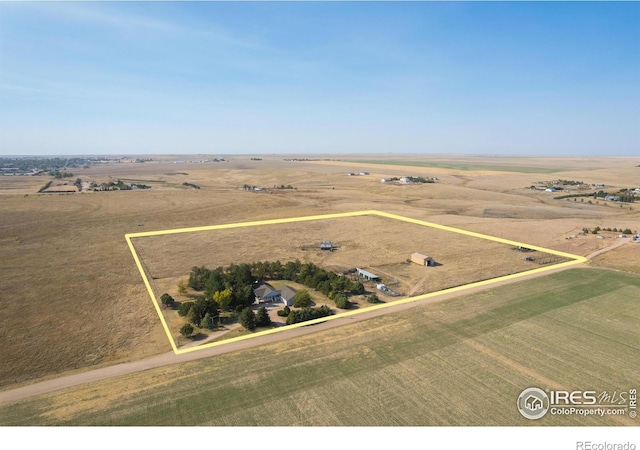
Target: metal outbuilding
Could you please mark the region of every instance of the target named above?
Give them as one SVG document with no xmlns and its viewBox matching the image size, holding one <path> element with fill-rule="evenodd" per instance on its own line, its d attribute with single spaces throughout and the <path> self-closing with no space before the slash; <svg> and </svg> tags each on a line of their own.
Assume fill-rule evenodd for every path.
<svg viewBox="0 0 640 450">
<path fill-rule="evenodd" d="M 372 273 L 360 268 L 357 268 L 358 273 L 361 278 L 364 278 L 370 281 L 379 281 L 380 277 Z"/>
<path fill-rule="evenodd" d="M 426 266 L 432 266 L 436 263 L 435 262 L 431 256 L 425 255 L 424 254 L 415 252 L 416 253 L 412 253 L 410 258 L 411 262 L 421 265 Z"/>
</svg>

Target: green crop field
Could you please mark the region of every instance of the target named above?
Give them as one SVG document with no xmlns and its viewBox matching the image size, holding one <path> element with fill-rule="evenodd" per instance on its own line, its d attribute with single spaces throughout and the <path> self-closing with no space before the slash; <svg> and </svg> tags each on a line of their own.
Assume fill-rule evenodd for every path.
<svg viewBox="0 0 640 450">
<path fill-rule="evenodd" d="M 549 415 L 534 421 L 523 418 L 516 409 L 516 399 L 523 389 L 533 386 L 542 388 L 620 391 L 640 387 L 640 276 L 624 272 L 585 268 L 570 270 L 424 306 L 279 343 L 90 384 L 0 407 L 0 425 L 253 425 L 348 426 L 513 425 L 638 425 L 638 421 L 625 416 L 591 417 Z"/>
<path fill-rule="evenodd" d="M 531 173 L 539 173 L 548 174 L 561 171 L 558 169 L 543 167 L 500 165 L 470 164 L 464 163 L 442 163 L 423 161 L 399 160 L 353 160 L 349 162 L 369 164 L 392 165 L 404 166 L 427 167 L 469 171 L 489 171 L 508 172 Z"/>
</svg>

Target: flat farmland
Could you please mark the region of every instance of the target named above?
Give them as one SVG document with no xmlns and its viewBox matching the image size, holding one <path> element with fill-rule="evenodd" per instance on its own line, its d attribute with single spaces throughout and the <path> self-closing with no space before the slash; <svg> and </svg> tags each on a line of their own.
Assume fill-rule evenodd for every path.
<svg viewBox="0 0 640 450">
<path fill-rule="evenodd" d="M 554 425 L 559 426 L 602 426 L 637 425 L 637 421 L 621 416 L 561 416 L 548 414 L 535 422 L 521 417 L 516 408 L 516 400 L 523 388 L 627 390 L 640 384 L 637 362 L 640 355 L 640 279 L 638 275 L 602 269 L 573 269 L 448 300 L 282 342 L 107 380 L 0 406 L 0 422 L 7 425 L 95 425 L 336 426 L 447 426 L 451 425 L 504 426 Z"/>
<path fill-rule="evenodd" d="M 368 292 L 375 292 L 387 302 L 527 271 L 564 262 L 571 259 L 539 251 L 521 252 L 516 246 L 421 224 L 405 222 L 402 218 L 384 217 L 372 213 L 341 218 L 320 218 L 289 223 L 261 224 L 245 226 L 241 223 L 233 224 L 237 228 L 206 230 L 170 230 L 165 234 L 130 238 L 157 299 L 166 291 L 180 302 L 191 300 L 191 292 L 180 294 L 177 290 L 176 278 L 185 284 L 192 266 L 204 266 L 210 269 L 238 264 L 251 264 L 261 261 L 295 261 L 310 262 L 326 269 L 344 273 L 357 267 L 365 269 L 379 276 L 379 281 L 363 281 Z M 162 309 L 174 340 L 180 340 L 179 329 L 181 321 L 176 321 L 177 311 Z M 436 266 L 421 266 L 409 261 L 409 256 L 416 251 L 430 255 L 436 259 Z M 393 290 L 397 296 L 384 295 L 375 288 L 380 281 Z M 320 241 L 332 240 L 334 251 L 320 251 Z"/>
<path fill-rule="evenodd" d="M 533 255 L 540 261 L 564 262 L 564 258 L 546 258 L 543 252 L 521 252 L 511 245 L 385 217 L 367 215 L 354 217 L 322 219 L 301 222 L 273 224 L 142 237 L 134 237 L 132 241 L 149 274 L 156 279 L 188 275 L 192 267 L 203 265 L 211 269 L 236 264 L 279 260 L 283 263 L 297 259 L 341 271 L 357 267 L 366 269 L 378 275 L 389 285 L 396 285 L 399 293 L 404 294 L 426 275 L 427 279 L 419 294 L 538 268 L 541 264 L 524 261 L 522 257 Z M 427 267 L 407 262 L 414 251 L 433 256 L 438 266 Z M 331 240 L 336 247 L 335 251 L 320 251 L 320 241 Z"/>
<path fill-rule="evenodd" d="M 284 161 L 282 156 L 268 155 L 260 161 L 236 155 L 221 163 L 175 163 L 188 157 L 153 157 L 153 161 L 141 164 L 112 162 L 73 169 L 73 180 L 99 183 L 122 180 L 147 184 L 152 189 L 127 191 L 38 194 L 38 190 L 54 177 L 44 176 L 0 176 L 0 321 L 0 339 L 4 344 L 0 352 L 0 390 L 170 352 L 171 348 L 123 236 L 128 233 L 367 210 L 377 210 L 584 256 L 614 244 L 616 239 L 597 240 L 593 234 L 568 241 L 564 239 L 587 226 L 640 228 L 640 213 L 636 205 L 592 204 L 554 200 L 552 194 L 527 189 L 534 181 L 558 178 L 607 183 L 611 190 L 631 187 L 638 181 L 638 158 L 544 159 L 519 160 L 494 158 L 438 157 L 433 160 L 443 164 L 508 165 L 550 169 L 538 172 L 508 172 L 420 166 L 376 165 L 332 160 L 319 154 L 315 161 Z M 248 261 L 293 257 L 341 267 L 363 266 L 395 280 L 405 293 L 419 284 L 422 269 L 440 278 L 427 278 L 414 292 L 429 292 L 454 281 L 444 270 L 458 266 L 463 271 L 468 267 L 454 258 L 470 258 L 469 267 L 492 270 L 490 264 L 502 265 L 500 250 L 482 246 L 494 256 L 486 259 L 481 251 L 468 250 L 487 243 L 468 242 L 468 249 L 455 248 L 466 240 L 461 236 L 432 239 L 420 228 L 416 230 L 385 222 L 369 223 L 363 221 L 355 225 L 305 224 L 285 235 L 256 240 L 246 236 L 228 236 L 244 246 L 221 248 L 212 233 L 210 240 L 184 235 L 181 242 L 150 241 L 140 245 L 152 273 L 172 287 L 195 265 L 217 266 L 239 258 Z M 598 257 L 597 264 L 629 271 L 638 270 L 635 249 L 631 244 Z M 438 176 L 438 183 L 426 185 L 384 185 L 379 178 L 405 175 Z M 344 247 L 329 255 L 299 250 L 299 243 L 312 244 L 329 239 Z M 414 250 L 432 255 L 442 266 L 422 268 L 403 263 Z M 242 185 L 265 187 L 270 191 L 248 192 Z M 348 172 L 370 171 L 368 176 L 347 176 Z M 313 238 L 297 238 L 308 226 Z M 505 250 L 508 257 L 521 258 L 522 254 Z M 281 185 L 291 185 L 294 189 L 273 189 Z M 406 157 L 429 162 L 429 157 Z M 391 226 L 387 237 L 382 227 Z M 445 250 L 456 257 L 448 260 Z"/>
</svg>

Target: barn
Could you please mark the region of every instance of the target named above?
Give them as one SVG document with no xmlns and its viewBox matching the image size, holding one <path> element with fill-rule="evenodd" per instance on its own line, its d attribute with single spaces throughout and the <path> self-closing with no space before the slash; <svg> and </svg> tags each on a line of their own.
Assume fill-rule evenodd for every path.
<svg viewBox="0 0 640 450">
<path fill-rule="evenodd" d="M 431 266 L 435 265 L 435 262 L 431 256 L 425 255 L 424 254 L 415 252 L 416 253 L 412 253 L 410 258 L 411 262 L 415 263 L 419 265 L 427 266 Z"/>
</svg>

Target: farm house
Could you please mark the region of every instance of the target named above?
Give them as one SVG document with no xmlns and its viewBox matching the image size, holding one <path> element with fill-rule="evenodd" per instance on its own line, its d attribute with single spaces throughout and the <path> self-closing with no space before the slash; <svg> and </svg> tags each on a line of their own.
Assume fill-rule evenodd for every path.
<svg viewBox="0 0 640 450">
<path fill-rule="evenodd" d="M 427 266 L 431 266 L 435 265 L 435 262 L 432 257 L 420 253 L 414 252 L 416 253 L 412 253 L 410 258 L 411 262 L 415 263 L 419 265 Z"/>
<path fill-rule="evenodd" d="M 289 286 L 283 286 L 281 290 L 276 290 L 269 284 L 263 281 L 254 283 L 254 287 L 255 303 L 259 304 L 268 303 L 276 303 L 281 302 L 285 305 L 289 306 L 293 306 L 293 298 L 297 291 Z"/>
</svg>

